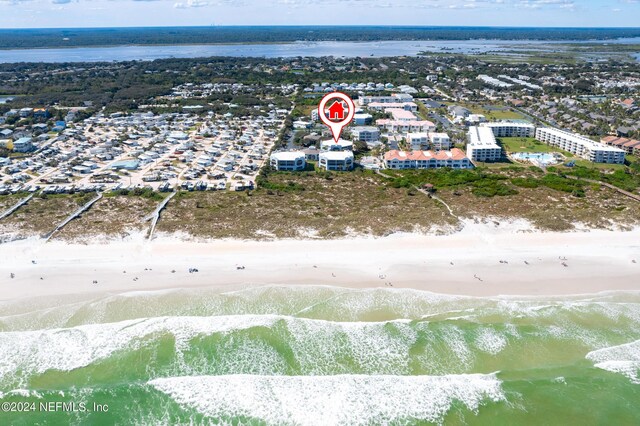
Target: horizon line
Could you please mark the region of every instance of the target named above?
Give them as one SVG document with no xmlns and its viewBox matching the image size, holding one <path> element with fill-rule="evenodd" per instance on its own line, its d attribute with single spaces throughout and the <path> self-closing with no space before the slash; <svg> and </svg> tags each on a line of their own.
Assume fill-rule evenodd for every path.
<svg viewBox="0 0 640 426">
<path fill-rule="evenodd" d="M 156 29 L 179 28 L 276 28 L 361 28 L 414 29 L 438 29 L 455 28 L 478 29 L 517 29 L 530 30 L 534 29 L 569 30 L 640 30 L 640 26 L 541 26 L 488 26 L 482 25 L 478 26 L 466 25 L 413 25 L 401 24 L 397 25 L 379 24 L 371 24 L 363 25 L 351 24 L 345 25 L 313 24 L 291 25 L 284 24 L 266 25 L 228 24 L 222 25 L 213 24 L 209 25 L 154 25 L 110 26 L 64 27 L 28 27 L 0 28 L 0 32 L 4 31 L 29 30 L 89 30 L 112 29 Z"/>
</svg>

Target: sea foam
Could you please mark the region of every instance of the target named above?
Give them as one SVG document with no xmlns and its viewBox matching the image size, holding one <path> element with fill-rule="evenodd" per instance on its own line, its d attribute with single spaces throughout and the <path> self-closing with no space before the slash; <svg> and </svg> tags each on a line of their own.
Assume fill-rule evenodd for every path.
<svg viewBox="0 0 640 426">
<path fill-rule="evenodd" d="M 52 370 L 69 371 L 87 366 L 111 356 L 120 351 L 135 351 L 165 336 L 172 336 L 178 363 L 184 367 L 180 374 L 229 374 L 240 373 L 263 374 L 284 374 L 287 367 L 268 339 L 282 340 L 294 356 L 296 364 L 307 374 L 339 374 L 352 372 L 341 361 L 348 357 L 356 371 L 368 374 L 403 374 L 408 372 L 408 352 L 418 336 L 411 322 L 402 320 L 383 322 L 335 322 L 274 315 L 234 315 L 207 317 L 160 317 L 101 324 L 84 325 L 71 328 L 0 333 L 0 377 L 8 379 L 17 375 L 24 377 Z M 265 340 L 239 336 L 216 341 L 218 357 L 216 364 L 208 361 L 201 369 L 179 362 L 195 338 L 218 334 L 222 336 L 254 328 L 267 336 Z"/>
<path fill-rule="evenodd" d="M 179 377 L 158 379 L 148 382 L 156 389 L 168 395 L 180 405 L 193 409 L 214 420 L 242 419 L 273 424 L 320 425 L 412 424 L 418 421 L 441 423 L 455 402 L 459 402 L 468 410 L 476 413 L 484 403 L 507 401 L 495 374 L 472 374 L 468 375 L 427 376 L 375 376 L 353 375 L 323 376 L 256 376 L 246 375 Z"/>
<path fill-rule="evenodd" d="M 106 358 L 117 351 L 125 349 L 136 349 L 142 345 L 144 337 L 167 333 L 174 334 L 177 348 L 185 347 L 189 339 L 197 335 L 207 335 L 218 332 L 225 332 L 259 326 L 270 326 L 280 317 L 272 316 L 221 316 L 214 319 L 203 317 L 162 317 L 147 319 L 122 321 L 117 323 L 87 325 L 64 329 L 0 333 L 0 377 L 12 374 L 18 371 L 30 373 L 42 373 L 49 370 L 69 371 L 86 366 L 97 360 Z"/>
<path fill-rule="evenodd" d="M 601 349 L 590 352 L 586 355 L 587 359 L 595 363 L 595 367 L 608 371 L 621 374 L 628 378 L 633 384 L 640 384 L 640 340 L 629 343 Z"/>
</svg>

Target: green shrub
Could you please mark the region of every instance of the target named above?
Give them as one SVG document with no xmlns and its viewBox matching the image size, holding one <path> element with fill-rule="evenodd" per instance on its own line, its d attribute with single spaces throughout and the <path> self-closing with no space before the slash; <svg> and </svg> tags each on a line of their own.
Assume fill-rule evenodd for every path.
<svg viewBox="0 0 640 426">
<path fill-rule="evenodd" d="M 524 188 L 536 188 L 540 185 L 539 184 L 538 180 L 533 178 L 513 178 L 512 180 L 511 178 L 511 183 L 516 186 Z"/>
<path fill-rule="evenodd" d="M 570 193 L 576 196 L 580 197 L 584 197 L 584 187 L 585 183 L 582 181 L 570 179 L 556 174 L 547 174 L 541 179 L 541 183 L 549 188 L 559 191 Z"/>
</svg>

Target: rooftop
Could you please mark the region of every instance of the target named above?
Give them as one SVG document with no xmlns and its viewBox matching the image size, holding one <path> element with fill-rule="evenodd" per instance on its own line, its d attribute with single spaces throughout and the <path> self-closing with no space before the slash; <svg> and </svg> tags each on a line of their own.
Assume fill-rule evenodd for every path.
<svg viewBox="0 0 640 426">
<path fill-rule="evenodd" d="M 391 150 L 384 154 L 384 159 L 388 161 L 396 160 L 405 161 L 405 160 L 414 161 L 441 160 L 464 160 L 466 157 L 465 153 L 461 150 L 457 148 L 454 148 L 450 151 L 440 151 L 436 152 L 432 151 L 405 151 Z"/>
<path fill-rule="evenodd" d="M 469 128 L 469 144 L 476 147 L 489 148 L 499 148 L 499 146 L 497 145 L 495 137 L 491 128 L 487 127 L 481 127 L 473 126 Z"/>
<path fill-rule="evenodd" d="M 391 113 L 395 120 L 415 120 L 418 118 L 410 111 L 409 111 L 403 109 L 391 108 L 386 111 Z"/>
<path fill-rule="evenodd" d="M 320 158 L 324 158 L 328 160 L 339 161 L 343 161 L 347 159 L 353 159 L 353 153 L 350 151 L 326 151 L 328 152 L 323 152 L 320 154 Z"/>
<path fill-rule="evenodd" d="M 275 158 L 279 161 L 295 161 L 299 159 L 304 159 L 305 156 L 303 152 L 299 151 L 284 151 L 280 152 L 276 152 L 271 155 L 271 158 Z"/>
<path fill-rule="evenodd" d="M 618 152 L 624 152 L 623 150 L 596 142 L 582 135 L 577 134 L 554 128 L 550 128 L 539 128 L 539 130 L 547 132 L 555 135 L 556 136 L 561 136 L 587 147 L 589 149 L 593 151 L 600 151 L 602 150 Z"/>
</svg>

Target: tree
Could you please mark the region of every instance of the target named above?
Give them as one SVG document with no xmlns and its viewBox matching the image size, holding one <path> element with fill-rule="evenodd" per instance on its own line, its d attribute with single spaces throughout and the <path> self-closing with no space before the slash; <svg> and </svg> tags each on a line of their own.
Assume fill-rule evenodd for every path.
<svg viewBox="0 0 640 426">
<path fill-rule="evenodd" d="M 354 151 L 357 153 L 361 153 L 369 151 L 369 148 L 366 142 L 360 141 L 355 141 L 353 147 L 354 145 Z"/>
</svg>

